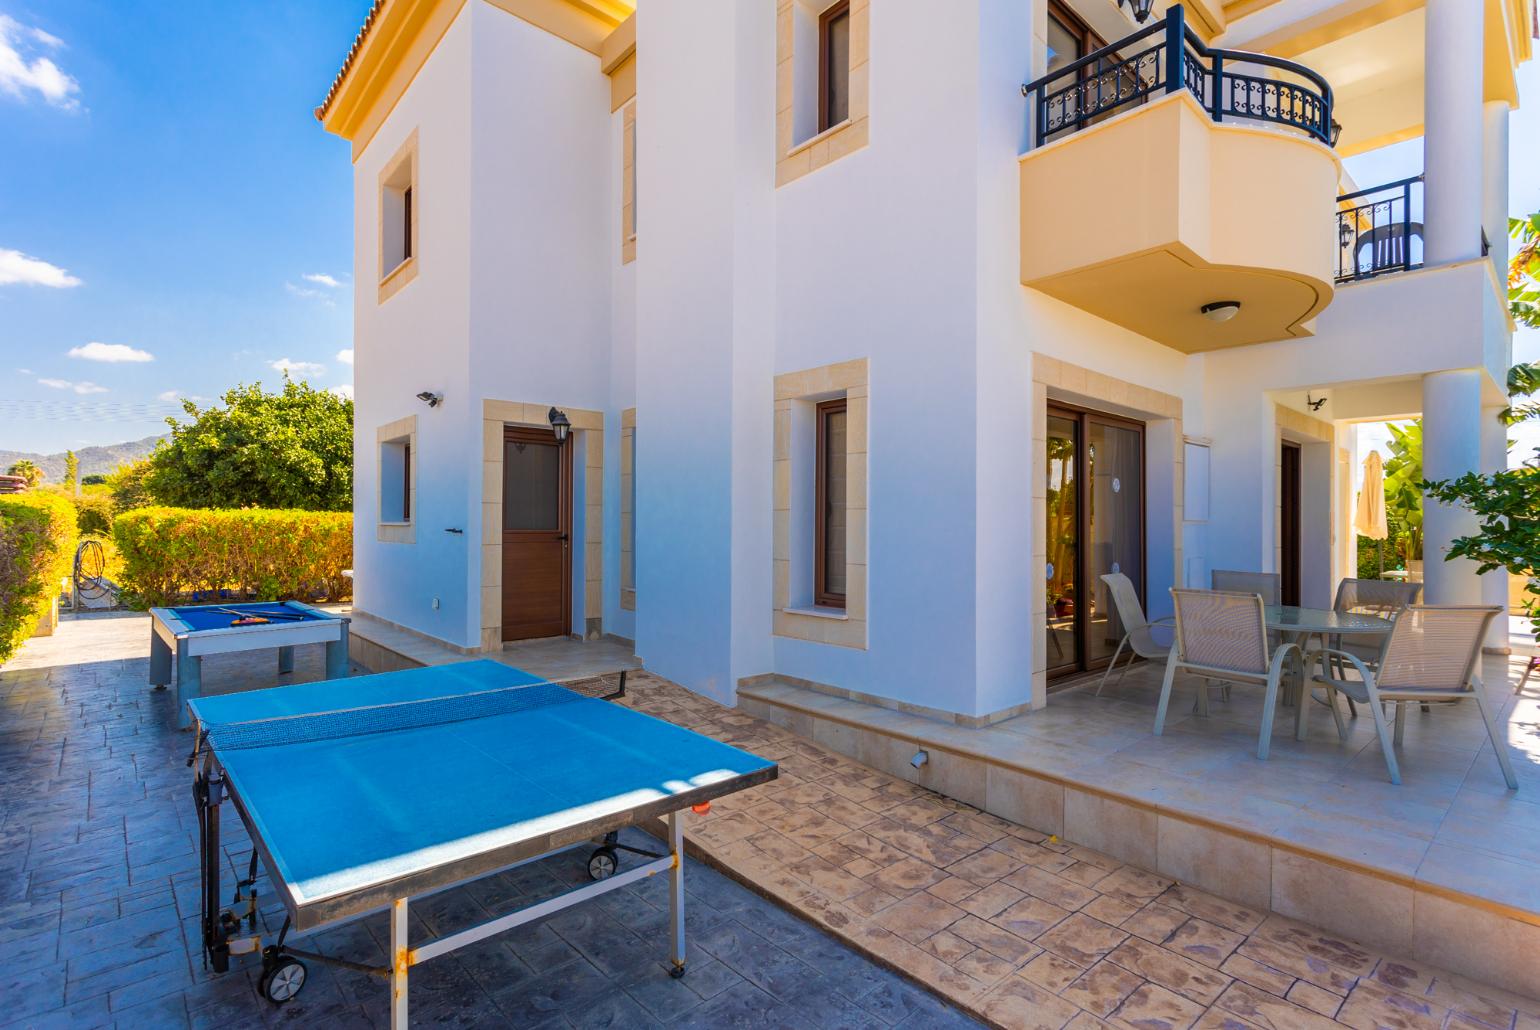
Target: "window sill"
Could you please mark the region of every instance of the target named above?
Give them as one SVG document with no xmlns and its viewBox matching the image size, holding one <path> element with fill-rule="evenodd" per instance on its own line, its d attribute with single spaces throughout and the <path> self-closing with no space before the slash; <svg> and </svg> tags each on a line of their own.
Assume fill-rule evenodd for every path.
<svg viewBox="0 0 1540 1030">
<path fill-rule="evenodd" d="M 787 607 L 782 609 L 786 614 L 811 617 L 839 621 L 848 621 L 849 615 L 845 609 L 820 606 L 801 606 L 797 607 Z"/>
<path fill-rule="evenodd" d="M 398 521 L 388 521 L 382 520 L 377 522 L 377 526 L 382 527 L 409 527 L 413 524 L 410 520 Z"/>
<path fill-rule="evenodd" d="M 415 255 L 402 261 L 380 279 L 378 287 L 379 302 L 382 303 L 410 281 L 415 278 L 417 270 Z"/>
<path fill-rule="evenodd" d="M 852 124 L 852 120 L 847 118 L 803 141 L 795 144 L 787 150 L 783 157 L 789 158 L 831 137 Z"/>
</svg>

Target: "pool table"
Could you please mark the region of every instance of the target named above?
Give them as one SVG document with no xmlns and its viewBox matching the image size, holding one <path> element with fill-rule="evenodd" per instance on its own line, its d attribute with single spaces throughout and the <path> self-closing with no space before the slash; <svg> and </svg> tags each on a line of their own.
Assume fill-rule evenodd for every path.
<svg viewBox="0 0 1540 1030">
<path fill-rule="evenodd" d="M 326 679 L 347 677 L 349 670 L 349 619 L 298 601 L 287 601 L 153 608 L 149 682 L 159 689 L 171 683 L 174 654 L 179 728 L 188 726 L 187 700 L 202 695 L 202 656 L 271 648 L 278 649 L 278 673 L 285 674 L 293 671 L 293 647 L 298 644 L 326 643 Z M 240 618 L 256 616 L 269 620 L 263 624 L 233 625 Z"/>
</svg>

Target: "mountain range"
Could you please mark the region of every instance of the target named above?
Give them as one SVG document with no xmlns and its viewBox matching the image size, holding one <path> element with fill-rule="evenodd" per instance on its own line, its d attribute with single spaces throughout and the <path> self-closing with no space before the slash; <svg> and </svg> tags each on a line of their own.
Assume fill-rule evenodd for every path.
<svg viewBox="0 0 1540 1030">
<path fill-rule="evenodd" d="M 156 435 L 133 441 L 103 446 L 84 447 L 76 450 L 79 467 L 78 475 L 83 478 L 89 475 L 110 473 L 120 465 L 135 461 L 148 455 L 164 436 Z M 30 460 L 44 471 L 45 482 L 62 483 L 65 467 L 65 453 L 41 454 L 0 449 L 0 473 L 8 469 L 13 463 L 23 460 Z"/>
</svg>

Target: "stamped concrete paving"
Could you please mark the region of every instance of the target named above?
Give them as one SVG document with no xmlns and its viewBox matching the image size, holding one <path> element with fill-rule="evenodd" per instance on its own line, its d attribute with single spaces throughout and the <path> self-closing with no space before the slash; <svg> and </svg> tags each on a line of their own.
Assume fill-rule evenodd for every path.
<svg viewBox="0 0 1540 1030">
<path fill-rule="evenodd" d="M 190 737 L 172 729 L 172 697 L 146 689 L 148 620 L 140 615 L 67 620 L 54 637 L 32 641 L 0 671 L 0 1027 L 249 1027 L 276 1025 L 341 1027 L 384 1025 L 388 998 L 382 980 L 314 964 L 302 995 L 280 1010 L 257 998 L 255 963 L 237 959 L 230 973 L 214 977 L 202 968 L 197 927 L 196 829 L 185 762 Z M 426 964 L 412 975 L 413 1024 L 510 1027 L 950 1027 L 976 1024 L 832 936 L 706 867 L 691 861 L 687 875 L 690 973 L 682 982 L 669 979 L 662 965 L 667 886 L 659 877 Z M 417 933 L 442 933 L 484 918 L 487 912 L 550 896 L 584 877 L 579 856 L 567 854 L 447 892 L 411 908 Z M 379 918 L 326 931 L 311 939 L 319 951 L 383 963 L 387 927 Z M 206 658 L 204 681 L 212 690 L 228 684 L 265 685 L 277 680 L 272 653 Z M 299 649 L 293 682 L 322 678 L 319 645 Z M 235 828 L 225 836 L 231 868 L 244 867 L 249 851 Z M 262 913 L 270 928 L 281 921 L 281 909 Z"/>
<path fill-rule="evenodd" d="M 714 803 L 711 816 L 687 821 L 689 838 L 709 860 L 983 1017 L 1004 1027 L 1276 1028 L 1361 1027 L 1540 1030 L 1540 1003 L 1377 951 L 1282 917 L 1246 908 L 1015 824 L 874 770 L 762 720 L 728 709 L 648 674 L 632 676 L 630 705 L 776 760 L 779 779 Z"/>
</svg>

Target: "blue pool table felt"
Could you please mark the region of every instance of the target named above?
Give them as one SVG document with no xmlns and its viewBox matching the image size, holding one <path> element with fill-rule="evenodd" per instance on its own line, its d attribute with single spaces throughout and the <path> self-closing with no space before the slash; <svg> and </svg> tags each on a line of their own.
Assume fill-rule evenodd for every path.
<svg viewBox="0 0 1540 1030">
<path fill-rule="evenodd" d="M 280 602 L 260 602 L 222 605 L 183 606 L 169 609 L 195 632 L 216 629 L 229 629 L 237 616 L 231 615 L 229 611 L 236 611 L 251 615 L 277 615 L 273 622 L 295 623 L 303 621 L 324 621 L 335 616 Z M 302 615 L 303 619 L 293 618 Z"/>
<path fill-rule="evenodd" d="M 577 697 L 564 703 L 475 719 L 342 738 L 215 752 L 296 904 L 336 897 L 502 847 L 535 840 L 703 786 L 767 770 L 772 762 L 661 720 L 602 700 Z M 450 665 L 193 699 L 190 708 L 205 727 L 546 682 L 528 673 L 486 659 Z"/>
</svg>

